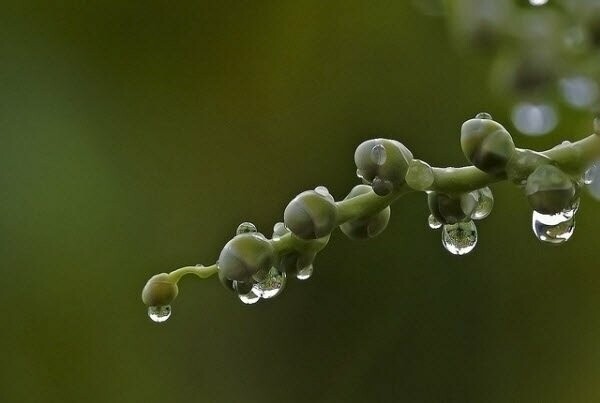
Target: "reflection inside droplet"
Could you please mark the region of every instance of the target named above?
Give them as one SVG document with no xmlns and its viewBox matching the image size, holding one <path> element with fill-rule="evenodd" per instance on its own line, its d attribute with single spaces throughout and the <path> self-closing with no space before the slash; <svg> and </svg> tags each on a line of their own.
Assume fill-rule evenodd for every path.
<svg viewBox="0 0 600 403">
<path fill-rule="evenodd" d="M 163 306 L 152 306 L 148 307 L 148 315 L 153 322 L 160 323 L 165 322 L 171 315 L 171 305 L 165 305 Z"/>
<path fill-rule="evenodd" d="M 472 251 L 475 247 L 477 243 L 477 230 L 473 221 L 461 222 L 454 224 L 447 224 L 443 225 L 442 236 L 442 243 L 446 250 L 455 255 L 463 255 Z"/>
<path fill-rule="evenodd" d="M 568 241 L 574 233 L 575 225 L 575 221 L 573 213 L 569 217 L 561 213 L 553 215 L 548 215 L 542 214 L 536 211 L 533 211 L 532 216 L 532 228 L 536 237 L 541 241 L 553 244 L 559 244 Z"/>
</svg>

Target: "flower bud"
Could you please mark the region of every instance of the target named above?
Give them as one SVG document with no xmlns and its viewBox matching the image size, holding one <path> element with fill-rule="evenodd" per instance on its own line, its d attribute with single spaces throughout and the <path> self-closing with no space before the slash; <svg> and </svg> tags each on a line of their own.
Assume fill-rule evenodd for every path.
<svg viewBox="0 0 600 403">
<path fill-rule="evenodd" d="M 430 192 L 428 195 L 428 205 L 431 213 L 437 220 L 443 224 L 453 224 L 471 219 L 471 216 L 479 203 L 475 195 L 471 192 L 458 195 L 450 195 L 434 192 Z"/>
<path fill-rule="evenodd" d="M 533 209 L 539 213 L 549 215 L 557 214 L 570 207 L 575 196 L 576 190 L 572 179 L 558 168 L 552 165 L 542 165 L 535 169 L 528 178 L 525 190 L 529 202 Z"/>
<path fill-rule="evenodd" d="M 346 222 L 340 226 L 342 232 L 351 239 L 357 240 L 373 238 L 382 232 L 386 228 L 389 221 L 391 210 L 389 206 L 374 215 Z M 353 188 L 345 199 L 345 200 L 350 199 L 359 195 L 371 192 L 370 186 L 365 185 L 358 185 Z"/>
<path fill-rule="evenodd" d="M 461 126 L 461 146 L 464 154 L 473 165 L 484 172 L 495 175 L 503 173 L 507 163 L 515 151 L 515 146 L 511 136 L 502 125 L 490 119 L 479 119 L 475 118 L 467 121 Z"/>
<path fill-rule="evenodd" d="M 331 233 L 336 226 L 337 212 L 337 208 L 331 196 L 313 190 L 309 190 L 301 193 L 297 196 L 289 203 L 284 212 L 284 221 L 285 225 L 293 234 L 302 239 L 315 239 L 323 237 Z"/>
<path fill-rule="evenodd" d="M 357 174 L 366 182 L 373 185 L 373 189 L 377 195 L 382 196 L 401 186 L 405 181 L 405 177 L 409 163 L 413 157 L 412 153 L 402 144 L 398 141 L 385 139 L 372 139 L 361 143 L 356 149 L 354 157 L 357 168 Z"/>
<path fill-rule="evenodd" d="M 161 273 L 150 278 L 144 287 L 142 293 L 142 300 L 145 305 L 150 306 L 165 306 L 170 304 L 178 295 L 178 288 L 177 284 L 170 280 L 167 273 Z"/>
<path fill-rule="evenodd" d="M 271 244 L 262 234 L 254 233 L 244 233 L 236 236 L 226 244 L 220 254 L 218 262 L 218 267 L 219 271 L 223 277 L 230 280 L 242 281 L 247 281 L 256 273 L 261 270 L 267 270 L 272 266 L 275 256 L 273 248 Z"/>
</svg>

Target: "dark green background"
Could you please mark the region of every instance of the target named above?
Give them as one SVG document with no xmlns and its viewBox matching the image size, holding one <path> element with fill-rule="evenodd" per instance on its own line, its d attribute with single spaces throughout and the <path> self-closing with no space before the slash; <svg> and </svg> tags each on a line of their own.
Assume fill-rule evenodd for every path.
<svg viewBox="0 0 600 403">
<path fill-rule="evenodd" d="M 282 298 L 254 306 L 244 306 L 214 280 L 183 279 L 172 317 L 164 326 L 151 323 L 140 300 L 140 290 L 150 275 L 194 263 L 212 264 L 240 221 L 250 220 L 268 235 L 289 200 L 302 190 L 325 184 L 338 200 L 357 182 L 352 156 L 357 143 L 374 136 L 399 139 L 419 157 L 435 165 L 464 165 L 458 139 L 461 122 L 485 109 L 509 128 L 507 102 L 489 96 L 489 57 L 456 50 L 443 20 L 420 15 L 408 1 L 239 1 L 212 2 L 108 1 L 85 5 L 81 2 L 24 2 L 3 4 L 0 19 L 0 265 L 2 276 L 0 400 L 4 402 L 394 402 L 591 402 L 600 400 L 600 281 L 597 240 L 600 205 L 584 195 L 573 240 L 559 247 L 540 244 L 530 231 L 530 210 L 519 190 L 506 184 L 495 185 L 496 209 L 479 227 L 479 245 L 471 255 L 456 258 L 441 248 L 440 233 L 426 228 L 427 208 L 422 194 L 411 194 L 394 204 L 390 226 L 379 238 L 364 243 L 348 241 L 338 230 L 315 264 L 315 276 L 306 282 L 291 281 Z M 518 146 L 541 149 L 589 134 L 590 117 L 570 114 L 553 134 L 538 139 L 515 135 Z"/>
</svg>

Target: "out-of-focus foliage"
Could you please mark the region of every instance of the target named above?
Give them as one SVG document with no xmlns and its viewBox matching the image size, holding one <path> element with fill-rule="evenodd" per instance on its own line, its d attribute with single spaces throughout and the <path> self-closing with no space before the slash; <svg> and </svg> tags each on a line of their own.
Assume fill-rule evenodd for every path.
<svg viewBox="0 0 600 403">
<path fill-rule="evenodd" d="M 577 233 L 564 247 L 543 246 L 531 232 L 530 208 L 524 195 L 505 183 L 494 188 L 496 207 L 480 226 L 478 247 L 466 257 L 452 257 L 440 247 L 440 233 L 427 229 L 428 210 L 422 196 L 409 195 L 394 205 L 386 231 L 375 240 L 352 242 L 337 230 L 310 280 L 288 286 L 285 294 L 270 303 L 244 307 L 214 279 L 200 281 L 184 278 L 173 314 L 166 325 L 152 324 L 140 299 L 141 288 L 150 275 L 191 263 L 212 263 L 239 223 L 251 220 L 265 233 L 283 218 L 284 207 L 300 191 L 325 184 L 338 201 L 357 183 L 352 153 L 361 141 L 379 136 L 401 140 L 416 156 L 436 165 L 466 164 L 459 145 L 460 124 L 480 111 L 488 111 L 509 129 L 511 101 L 490 95 L 488 74 L 494 63 L 488 56 L 454 51 L 445 21 L 422 15 L 410 2 L 316 1 L 260 2 L 25 2 L 4 3 L 0 19 L 0 123 L 0 268 L 3 274 L 0 391 L 2 402 L 184 402 L 527 401 L 589 402 L 599 400 L 600 349 L 598 249 L 594 230 L 600 225 L 599 206 L 587 198 L 579 211 Z M 515 136 L 517 146 L 540 149 L 590 134 L 590 112 L 563 109 L 555 131 L 543 138 Z"/>
</svg>

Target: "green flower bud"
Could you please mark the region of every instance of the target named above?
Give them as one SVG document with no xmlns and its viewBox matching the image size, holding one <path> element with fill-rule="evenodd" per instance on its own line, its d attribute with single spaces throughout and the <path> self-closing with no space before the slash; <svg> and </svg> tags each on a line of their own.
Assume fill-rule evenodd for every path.
<svg viewBox="0 0 600 403">
<path fill-rule="evenodd" d="M 469 120 L 462 124 L 460 142 L 464 154 L 473 165 L 484 172 L 495 175 L 503 173 L 509 160 L 515 151 L 515 146 L 511 136 L 502 125 L 490 119 L 476 119 Z"/>
<path fill-rule="evenodd" d="M 309 190 L 301 193 L 292 200 L 285 209 L 284 214 L 284 221 L 285 225 L 293 234 L 302 239 L 315 239 L 323 237 L 331 233 L 336 226 L 337 212 L 337 208 L 331 196 L 313 190 Z"/>
<path fill-rule="evenodd" d="M 271 244 L 262 234 L 254 233 L 244 233 L 236 236 L 226 244 L 220 254 L 218 261 L 218 267 L 219 271 L 223 277 L 230 280 L 243 281 L 247 281 L 256 273 L 260 270 L 269 269 L 273 265 L 275 254 Z"/>
<path fill-rule="evenodd" d="M 475 210 L 478 204 L 478 198 L 471 192 L 458 195 L 448 195 L 435 192 L 430 192 L 428 195 L 428 205 L 431 213 L 437 220 L 443 224 L 454 224 L 458 222 L 467 221 L 471 219 L 471 216 Z"/>
<path fill-rule="evenodd" d="M 389 221 L 391 210 L 389 206 L 381 211 L 371 216 L 361 218 L 347 222 L 341 225 L 340 228 L 343 233 L 351 239 L 357 240 L 373 238 L 382 232 L 386 228 Z M 345 199 L 349 199 L 367 193 L 371 191 L 370 187 L 366 185 L 358 185 L 353 188 Z"/>
<path fill-rule="evenodd" d="M 222 270 L 218 270 L 218 277 L 221 284 L 227 289 L 231 291 L 232 291 L 236 290 L 234 289 L 233 280 L 231 280 L 225 277 Z"/>
<path fill-rule="evenodd" d="M 167 273 L 161 273 L 150 278 L 144 287 L 142 293 L 142 300 L 145 305 L 150 306 L 165 306 L 170 304 L 178 295 L 178 288 L 177 284 L 170 280 Z"/>
<path fill-rule="evenodd" d="M 373 189 L 377 194 L 382 196 L 401 186 L 405 181 L 405 177 L 409 163 L 413 157 L 412 153 L 402 144 L 398 141 L 385 139 L 372 139 L 361 143 L 356 149 L 354 157 L 357 169 L 357 174 L 366 182 L 373 185 Z"/>
<path fill-rule="evenodd" d="M 570 207 L 574 198 L 576 193 L 576 189 L 572 179 L 558 168 L 552 165 L 541 165 L 528 177 L 525 191 L 529 202 L 533 209 L 539 213 L 549 215 L 557 214 Z"/>
</svg>

